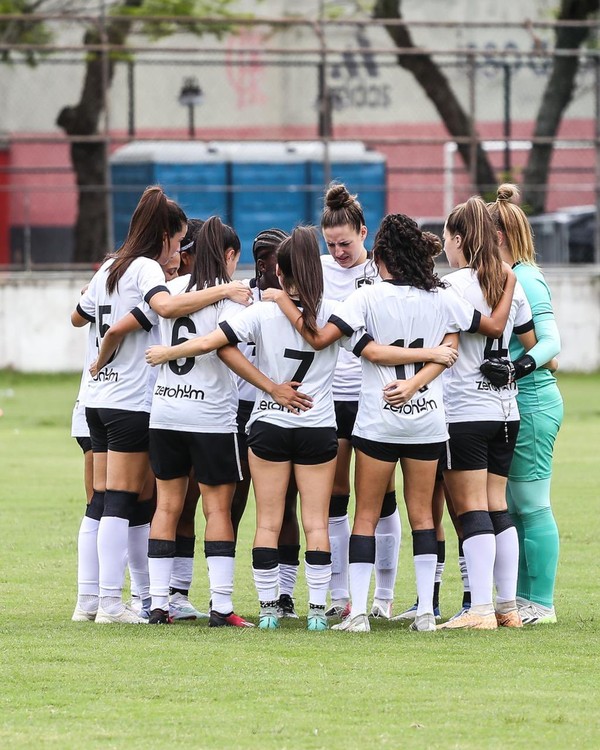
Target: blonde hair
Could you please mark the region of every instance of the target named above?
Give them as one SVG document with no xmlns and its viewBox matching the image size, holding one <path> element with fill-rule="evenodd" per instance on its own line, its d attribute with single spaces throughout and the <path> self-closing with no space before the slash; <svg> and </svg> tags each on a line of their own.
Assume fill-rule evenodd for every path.
<svg viewBox="0 0 600 750">
<path fill-rule="evenodd" d="M 514 185 L 506 182 L 498 187 L 496 201 L 486 205 L 497 229 L 503 233 L 504 243 L 514 263 L 520 262 L 536 266 L 536 256 L 531 226 L 524 212 L 516 203 L 519 198 L 519 189 Z"/>
<path fill-rule="evenodd" d="M 468 265 L 475 271 L 485 300 L 492 309 L 496 307 L 503 293 L 505 280 L 498 244 L 497 230 L 483 200 L 478 196 L 473 196 L 464 203 L 455 207 L 448 217 L 446 223 L 446 228 L 451 235 L 459 235 L 462 239 L 462 251 Z"/>
</svg>

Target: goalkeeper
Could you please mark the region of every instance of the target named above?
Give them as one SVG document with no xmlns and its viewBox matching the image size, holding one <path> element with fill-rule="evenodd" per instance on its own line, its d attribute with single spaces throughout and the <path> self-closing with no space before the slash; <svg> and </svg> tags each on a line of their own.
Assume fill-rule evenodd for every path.
<svg viewBox="0 0 600 750">
<path fill-rule="evenodd" d="M 550 500 L 550 491 L 554 443 L 563 418 L 563 401 L 552 371 L 543 365 L 553 359 L 560 351 L 560 339 L 554 316 L 549 289 L 536 262 L 531 228 L 523 210 L 511 200 L 518 199 L 519 193 L 515 185 L 503 184 L 498 189 L 496 202 L 488 204 L 488 209 L 497 226 L 502 259 L 511 264 L 531 306 L 538 344 L 526 353 L 515 335 L 510 340 L 510 360 L 485 361 L 480 369 L 494 385 L 501 386 L 518 379 L 518 402 L 521 422 L 508 480 L 507 498 L 508 506 L 518 531 L 520 552 L 517 600 L 523 625 L 555 623 L 554 592 L 559 552 L 559 535 Z"/>
</svg>

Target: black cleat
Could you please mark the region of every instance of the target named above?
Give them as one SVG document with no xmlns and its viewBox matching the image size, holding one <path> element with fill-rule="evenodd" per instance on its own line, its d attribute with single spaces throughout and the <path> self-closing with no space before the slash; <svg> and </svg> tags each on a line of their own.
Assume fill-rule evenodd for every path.
<svg viewBox="0 0 600 750">
<path fill-rule="evenodd" d="M 209 627 L 240 627 L 242 628 L 255 627 L 255 625 L 245 620 L 241 617 L 232 612 L 226 615 L 211 609 L 209 617 Z"/>
<path fill-rule="evenodd" d="M 170 624 L 172 621 L 169 615 L 168 611 L 159 608 L 151 609 L 150 615 L 148 620 L 148 624 Z"/>
<path fill-rule="evenodd" d="M 298 616 L 295 611 L 294 600 L 290 595 L 286 594 L 281 594 L 277 602 L 277 607 L 279 611 L 279 616 L 283 618 L 289 618 L 298 619 Z"/>
</svg>

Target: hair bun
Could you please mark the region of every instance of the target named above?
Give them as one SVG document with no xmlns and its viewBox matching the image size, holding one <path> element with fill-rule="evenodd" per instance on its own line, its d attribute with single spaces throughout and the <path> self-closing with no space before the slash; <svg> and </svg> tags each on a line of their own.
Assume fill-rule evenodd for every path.
<svg viewBox="0 0 600 750">
<path fill-rule="evenodd" d="M 503 183 L 498 187 L 497 192 L 497 200 L 502 201 L 506 201 L 510 202 L 515 201 L 519 199 L 520 195 L 519 191 L 516 185 L 509 183 Z"/>
<path fill-rule="evenodd" d="M 443 248 L 443 244 L 440 238 L 435 234 L 431 232 L 427 231 L 422 231 L 422 238 L 430 254 L 430 257 L 434 258 L 441 254 Z"/>
<path fill-rule="evenodd" d="M 357 196 L 349 193 L 345 185 L 338 183 L 332 183 L 326 193 L 325 198 L 325 206 L 332 210 L 337 210 L 346 208 L 356 203 Z"/>
</svg>

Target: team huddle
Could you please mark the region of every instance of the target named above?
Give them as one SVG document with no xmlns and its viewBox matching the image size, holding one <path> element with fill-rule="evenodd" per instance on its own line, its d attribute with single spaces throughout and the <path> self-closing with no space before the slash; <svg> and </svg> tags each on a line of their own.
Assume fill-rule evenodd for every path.
<svg viewBox="0 0 600 750">
<path fill-rule="evenodd" d="M 135 211 L 124 244 L 104 262 L 82 295 L 71 318 L 74 326 L 89 326 L 88 353 L 71 429 L 85 453 L 87 502 L 78 537 L 78 599 L 72 620 L 102 623 L 162 624 L 208 616 L 208 626 L 254 627 L 254 623 L 235 613 L 233 591 L 237 533 L 252 483 L 256 504 L 256 529 L 252 549 L 252 571 L 258 597 L 258 628 L 277 629 L 282 618 L 296 617 L 294 590 L 300 561 L 299 498 L 305 543 L 304 568 L 308 591 L 307 630 L 327 630 L 369 632 L 370 617 L 411 621 L 410 630 L 489 629 L 556 622 L 553 596 L 560 541 L 549 501 L 553 445 L 562 419 L 562 401 L 553 375 L 560 346 L 548 288 L 536 264 L 530 225 L 516 202 L 514 185 L 502 185 L 493 204 L 474 197 L 454 209 L 446 220 L 443 247 L 452 271 L 440 280 L 433 263 L 443 244 L 404 214 L 387 214 L 376 232 L 371 255 L 365 248 L 367 229 L 359 201 L 342 184 L 332 184 L 326 193 L 320 228 L 329 254 L 321 255 L 315 227 L 263 230 L 254 241 L 255 276 L 247 281 L 232 281 L 241 252 L 236 231 L 214 216 L 204 222 L 190 218 L 156 186 L 146 189 Z M 397 616 L 391 614 L 402 531 L 395 490 L 398 462 L 411 532 L 417 596 L 415 604 Z M 464 598 L 457 614 L 441 623 L 439 592 L 445 561 L 443 509 L 447 507 L 457 533 Z M 200 499 L 205 518 L 204 551 L 208 568 L 210 603 L 206 616 L 189 601 L 195 553 L 195 512 Z M 122 588 L 127 565 L 131 578 L 132 602 L 124 603 Z M 348 512 L 352 485 L 356 499 L 352 527 Z M 373 572 L 376 584 L 370 609 L 368 599 Z"/>
</svg>

